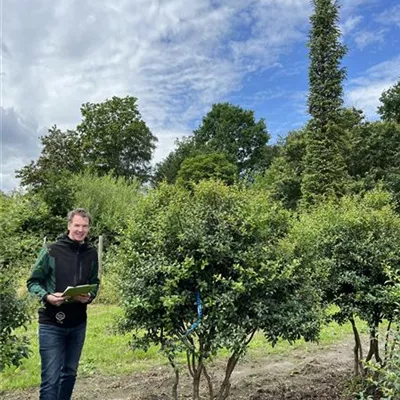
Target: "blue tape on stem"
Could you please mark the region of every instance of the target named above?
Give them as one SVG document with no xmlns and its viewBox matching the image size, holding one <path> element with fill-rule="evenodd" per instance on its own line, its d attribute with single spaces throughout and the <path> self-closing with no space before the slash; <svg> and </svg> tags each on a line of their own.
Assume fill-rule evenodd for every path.
<svg viewBox="0 0 400 400">
<path fill-rule="evenodd" d="M 197 318 L 196 322 L 193 323 L 187 331 L 186 330 L 185 336 L 188 336 L 193 330 L 197 328 L 201 321 L 202 317 L 202 304 L 200 295 L 200 291 L 197 291 L 196 295 L 197 309 L 197 314 L 198 318 Z"/>
</svg>

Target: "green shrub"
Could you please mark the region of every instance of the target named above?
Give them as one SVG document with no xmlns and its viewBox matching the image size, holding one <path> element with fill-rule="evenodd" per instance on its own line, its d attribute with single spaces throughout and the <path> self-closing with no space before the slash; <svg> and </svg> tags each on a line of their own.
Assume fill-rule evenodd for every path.
<svg viewBox="0 0 400 400">
<path fill-rule="evenodd" d="M 25 296 L 21 296 L 18 289 L 22 278 L 27 275 L 29 268 L 32 264 L 41 245 L 40 238 L 26 231 L 27 221 L 35 219 L 35 209 L 31 207 L 26 197 L 19 194 L 5 195 L 0 193 L 0 370 L 9 365 L 19 365 L 21 359 L 28 356 L 28 341 L 24 335 L 15 334 L 17 328 L 26 326 L 30 319 L 31 313 L 29 305 L 29 299 Z"/>
<path fill-rule="evenodd" d="M 141 192 L 139 184 L 135 181 L 129 183 L 123 178 L 116 178 L 111 175 L 101 176 L 96 176 L 88 172 L 72 177 L 72 186 L 76 188 L 75 197 L 75 207 L 83 207 L 89 212 L 92 218 L 91 231 L 91 235 L 95 236 L 104 235 L 106 240 L 106 244 L 115 241 L 115 237 L 122 231 L 128 216 L 131 212 Z"/>
<path fill-rule="evenodd" d="M 301 265 L 313 269 L 320 277 L 320 285 L 325 289 L 325 302 L 338 306 L 338 311 L 333 317 L 340 323 L 350 321 L 353 326 L 356 346 L 355 353 L 355 373 L 363 373 L 362 361 L 369 361 L 373 357 L 381 363 L 378 342 L 379 325 L 384 319 L 392 321 L 397 303 L 400 299 L 398 292 L 393 284 L 392 277 L 398 277 L 400 272 L 400 218 L 391 203 L 391 196 L 387 193 L 377 190 L 362 196 L 344 197 L 339 201 L 320 205 L 313 210 L 302 213 L 288 237 L 288 243 L 292 248 L 292 253 L 297 256 Z M 356 316 L 368 324 L 370 331 L 370 345 L 367 355 L 363 353 L 360 339 L 355 321 Z"/>
<path fill-rule="evenodd" d="M 359 399 L 369 399 L 394 400 L 400 398 L 400 325 L 399 310 L 397 309 L 392 323 L 389 324 L 386 334 L 384 350 L 384 358 L 381 363 L 370 361 L 366 363 L 366 377 L 363 381 L 364 390 L 359 395 Z M 392 282 L 396 282 L 393 288 L 394 298 L 400 298 L 400 276 L 392 276 Z M 394 302 L 398 307 L 399 303 Z"/>
<path fill-rule="evenodd" d="M 229 392 L 231 373 L 256 331 L 261 330 L 273 345 L 280 338 L 293 341 L 304 335 L 309 340 L 318 336 L 320 317 L 318 286 L 309 279 L 308 271 L 299 269 L 299 265 L 279 258 L 278 245 L 286 233 L 290 222 L 290 213 L 268 199 L 263 192 L 235 186 L 228 186 L 212 181 L 204 181 L 190 189 L 164 184 L 139 200 L 123 233 L 117 261 L 121 276 L 124 316 L 122 323 L 123 329 L 134 331 L 134 345 L 146 349 L 152 344 L 160 345 L 175 370 L 176 380 L 174 388 L 176 397 L 179 374 L 175 356 L 182 349 L 187 352 L 189 372 L 193 375 L 193 397 L 198 399 L 200 377 L 205 374 L 209 385 L 209 391 L 222 400 Z M 205 366 L 222 346 L 229 351 L 230 357 L 225 370 L 225 379 L 216 393 Z M 199 299 L 200 295 L 203 309 L 202 317 L 198 315 Z M 194 329 L 196 320 L 200 324 Z"/>
</svg>

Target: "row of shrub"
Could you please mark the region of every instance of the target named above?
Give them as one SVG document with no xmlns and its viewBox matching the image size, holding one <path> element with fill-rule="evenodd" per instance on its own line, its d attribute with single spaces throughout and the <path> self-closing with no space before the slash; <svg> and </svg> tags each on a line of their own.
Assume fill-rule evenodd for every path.
<svg viewBox="0 0 400 400">
<path fill-rule="evenodd" d="M 289 211 L 258 186 L 228 185 L 213 181 L 204 181 L 188 189 L 179 185 L 162 185 L 156 189 L 146 190 L 137 185 L 107 176 L 100 178 L 85 174 L 73 178 L 75 205 L 86 207 L 93 217 L 92 236 L 96 239 L 102 233 L 105 239 L 103 286 L 98 301 L 120 303 L 124 310 L 124 317 L 120 324 L 121 329 L 134 332 L 134 345 L 145 349 L 151 344 L 159 344 L 177 373 L 176 353 L 183 350 L 190 356 L 188 366 L 193 375 L 194 392 L 198 391 L 200 378 L 207 375 L 207 364 L 221 347 L 228 349 L 231 354 L 223 384 L 216 390 L 209 379 L 210 391 L 222 398 L 229 393 L 229 378 L 239 358 L 245 353 L 249 342 L 256 331 L 262 331 L 272 344 L 281 339 L 292 341 L 302 337 L 308 340 L 316 340 L 322 325 L 332 319 L 342 323 L 350 321 L 353 326 L 355 342 L 354 371 L 367 385 L 366 396 L 381 391 L 389 400 L 400 393 L 396 373 L 399 367 L 398 336 L 389 335 L 384 354 L 379 353 L 379 328 L 383 321 L 389 321 L 391 331 L 396 327 L 399 298 L 400 220 L 389 194 L 379 189 L 362 195 L 346 196 L 340 200 L 328 201 L 312 208 Z M 45 237 L 51 240 L 66 227 L 66 220 L 53 216 L 41 199 L 31 194 L 14 193 L 0 196 L 1 290 L 1 368 L 8 364 L 15 364 L 28 355 L 27 341 L 14 329 L 27 324 L 32 313 L 26 297 L 20 296 L 24 281 Z M 357 318 L 365 321 L 370 329 L 370 346 L 364 353 L 356 324 Z M 203 316 L 196 315 L 200 300 Z M 336 305 L 334 314 L 326 313 Z M 198 319 L 197 328 L 191 325 Z"/>
</svg>

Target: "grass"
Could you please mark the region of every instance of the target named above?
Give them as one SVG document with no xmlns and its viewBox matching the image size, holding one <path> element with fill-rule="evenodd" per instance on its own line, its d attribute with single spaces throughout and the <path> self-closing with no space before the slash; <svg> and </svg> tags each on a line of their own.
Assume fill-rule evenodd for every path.
<svg viewBox="0 0 400 400">
<path fill-rule="evenodd" d="M 325 326 L 321 329 L 320 338 L 318 343 L 312 342 L 306 342 L 303 338 L 291 344 L 287 341 L 279 340 L 276 346 L 272 347 L 261 333 L 257 333 L 250 344 L 248 353 L 251 358 L 264 357 L 270 355 L 284 355 L 292 352 L 296 350 L 300 350 L 308 352 L 313 352 L 318 348 L 327 347 L 336 344 L 345 338 L 353 336 L 351 325 L 348 323 L 340 325 L 335 322 L 331 322 L 329 325 Z M 368 332 L 366 325 L 361 322 L 357 323 L 360 334 L 364 334 Z"/>
<path fill-rule="evenodd" d="M 105 305 L 96 305 L 89 307 L 87 334 L 79 369 L 80 376 L 86 376 L 100 372 L 107 375 L 120 375 L 148 369 L 152 366 L 166 363 L 165 359 L 155 346 L 146 353 L 140 350 L 132 351 L 129 346 L 130 334 L 122 335 L 112 333 L 111 329 L 114 318 L 122 312 L 117 306 Z M 22 389 L 40 385 L 40 359 L 38 351 L 38 325 L 35 320 L 28 328 L 27 335 L 31 341 L 31 357 L 23 361 L 21 367 L 8 367 L 0 374 L 0 390 L 9 390 Z"/>
<path fill-rule="evenodd" d="M 111 329 L 115 317 L 121 314 L 121 310 L 117 306 L 98 304 L 89 307 L 87 336 L 79 368 L 79 376 L 86 376 L 94 374 L 112 375 L 116 376 L 136 372 L 148 370 L 155 366 L 164 365 L 168 363 L 165 357 L 159 352 L 157 347 L 152 347 L 146 352 L 138 350 L 133 351 L 129 346 L 130 334 L 121 335 L 113 333 Z M 0 374 L 0 390 L 8 390 L 23 389 L 40 385 L 40 360 L 38 352 L 37 321 L 29 326 L 27 334 L 31 340 L 31 357 L 23 361 L 20 367 L 8 367 Z M 281 341 L 274 347 L 268 344 L 262 334 L 256 334 L 251 343 L 247 358 L 260 358 L 269 355 L 284 355 L 294 350 L 313 351 L 319 345 L 300 340 L 291 345 L 287 342 Z M 335 343 L 353 334 L 349 324 L 340 326 L 334 322 L 322 329 L 319 346 L 327 346 Z M 360 324 L 362 334 L 367 331 L 365 325 Z M 227 356 L 227 351 L 221 351 L 221 357 Z"/>
</svg>

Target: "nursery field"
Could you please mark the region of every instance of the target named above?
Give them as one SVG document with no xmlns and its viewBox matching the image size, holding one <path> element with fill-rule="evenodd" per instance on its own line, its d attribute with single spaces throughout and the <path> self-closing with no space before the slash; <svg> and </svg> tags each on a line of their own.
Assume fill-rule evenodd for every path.
<svg viewBox="0 0 400 400">
<path fill-rule="evenodd" d="M 347 384 L 352 372 L 352 357 L 353 339 L 350 325 L 339 326 L 332 324 L 323 329 L 319 343 L 307 343 L 299 341 L 292 345 L 282 342 L 272 348 L 259 333 L 251 343 L 249 352 L 239 363 L 232 376 L 232 386 L 230 399 L 332 399 L 350 399 L 353 389 Z M 74 394 L 74 400 L 97 399 L 123 400 L 134 399 L 170 399 L 173 382 L 173 373 L 167 361 L 155 347 L 146 352 L 140 351 L 132 351 L 129 347 L 130 335 L 118 335 L 113 330 L 113 320 L 121 311 L 115 306 L 95 305 L 90 307 L 89 318 L 88 335 L 80 365 L 80 373 Z M 1 374 L 1 400 L 32 400 L 38 398 L 39 373 L 40 363 L 37 351 L 36 323 L 32 323 L 28 331 L 32 341 L 32 356 L 18 368 L 8 368 Z M 182 374 L 180 388 L 180 398 L 191 398 L 191 387 L 189 376 L 185 373 L 184 358 L 182 357 Z M 210 368 L 210 372 L 217 381 L 222 378 L 223 367 L 227 356 L 223 350 Z"/>
</svg>

